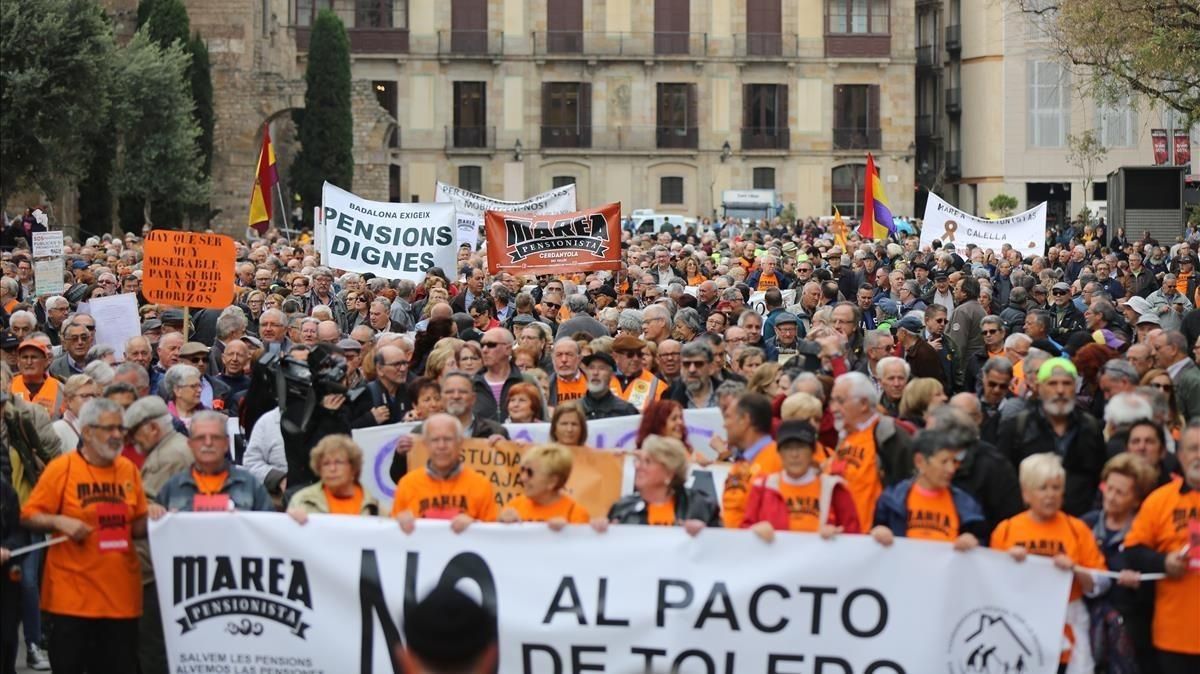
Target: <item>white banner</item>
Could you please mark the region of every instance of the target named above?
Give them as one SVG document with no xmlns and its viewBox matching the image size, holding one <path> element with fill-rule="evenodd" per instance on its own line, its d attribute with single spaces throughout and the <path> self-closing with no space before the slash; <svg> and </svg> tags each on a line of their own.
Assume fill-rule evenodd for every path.
<svg viewBox="0 0 1200 674">
<path fill-rule="evenodd" d="M 411 434 L 417 423 L 401 423 L 353 430 L 353 437 L 364 452 L 361 480 L 366 490 L 390 508 L 396 485 L 390 478 L 389 471 L 397 441 L 400 437 Z M 637 431 L 642 416 L 625 416 L 589 421 L 587 446 L 599 449 L 630 451 L 635 449 Z M 710 441 L 715 436 L 725 439 L 726 435 L 720 410 L 715 408 L 684 411 L 684 419 L 691 447 L 715 457 Z M 533 443 L 548 442 L 550 423 L 513 424 L 504 424 L 512 440 Z M 719 483 L 713 488 L 719 495 L 726 471 L 722 470 L 713 481 Z M 631 489 L 632 474 L 627 469 L 625 493 Z"/>
<path fill-rule="evenodd" d="M 372 273 L 381 278 L 421 281 L 430 267 L 441 267 L 450 277 L 456 274 L 456 246 L 453 207 L 447 204 L 402 204 L 366 200 L 326 182 L 323 188 L 323 212 L 324 238 L 328 256 L 321 261 L 330 267 L 360 273 Z"/>
<path fill-rule="evenodd" d="M 578 525 L 557 533 L 540 524 L 475 524 L 462 534 L 451 533 L 447 522 L 423 520 L 410 536 L 388 519 L 314 515 L 304 527 L 277 513 L 176 513 L 150 525 L 150 539 L 170 671 L 351 673 L 393 671 L 392 655 L 403 643 L 405 613 L 437 585 L 456 586 L 491 610 L 496 620 L 499 672 L 506 674 L 562 674 L 566 672 L 640 672 L 882 674 L 1002 672 L 1055 673 L 1071 576 L 1040 556 L 1018 563 L 1002 553 L 981 549 L 959 554 L 946 544 L 900 539 L 886 549 L 864 535 L 846 535 L 827 542 L 812 534 L 782 533 L 769 545 L 745 531 L 710 529 L 691 537 L 678 527 L 614 526 L 603 535 Z"/>
<path fill-rule="evenodd" d="M 536 214 L 550 214 L 567 213 L 576 211 L 576 189 L 574 184 L 559 187 L 519 202 L 505 201 L 478 194 L 440 182 L 436 182 L 435 201 L 439 203 L 451 203 L 455 206 L 458 237 L 458 245 L 470 244 L 473 251 L 477 249 L 480 229 L 483 225 L 484 212 L 488 210 L 503 212 L 518 212 Z"/>
<path fill-rule="evenodd" d="M 48 259 L 34 260 L 33 269 L 35 280 L 35 296 L 60 295 L 65 291 L 66 285 L 64 279 L 65 269 L 64 258 L 60 256 Z"/>
<path fill-rule="evenodd" d="M 756 291 L 751 293 L 748 304 L 748 306 L 756 311 L 761 316 L 766 316 L 768 312 L 765 303 L 765 291 Z M 781 306 L 785 308 L 796 304 L 796 289 L 793 288 L 781 291 L 783 301 Z"/>
<path fill-rule="evenodd" d="M 34 258 L 64 256 L 64 233 L 60 230 L 58 231 L 32 232 L 32 254 Z"/>
<path fill-rule="evenodd" d="M 966 213 L 949 204 L 934 194 L 930 193 L 924 215 L 920 239 L 920 247 L 930 246 L 935 239 L 941 241 L 945 250 L 948 246 L 963 254 L 968 244 L 999 253 L 1002 247 L 1006 243 L 1026 256 L 1044 254 L 1046 245 L 1046 202 L 1012 217 L 994 220 L 983 219 Z"/>
</svg>

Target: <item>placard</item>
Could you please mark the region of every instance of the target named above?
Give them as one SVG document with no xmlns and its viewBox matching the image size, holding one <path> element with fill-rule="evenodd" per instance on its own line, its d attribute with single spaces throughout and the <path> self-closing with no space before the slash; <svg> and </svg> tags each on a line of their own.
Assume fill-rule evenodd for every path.
<svg viewBox="0 0 1200 674">
<path fill-rule="evenodd" d="M 489 210 L 498 212 L 542 214 L 568 213 L 576 210 L 576 188 L 574 184 L 565 185 L 517 202 L 495 199 L 450 185 L 438 181 L 436 186 L 435 201 L 441 203 L 451 203 L 455 206 L 457 232 L 459 245 L 468 244 L 474 252 L 478 247 L 479 230 L 484 224 L 484 213 Z"/>
<path fill-rule="evenodd" d="M 61 256 L 65 254 L 64 236 L 62 231 L 47 231 L 43 232 L 32 232 L 32 254 L 34 258 Z"/>
<path fill-rule="evenodd" d="M 141 335 L 137 298 L 136 294 L 124 293 L 116 295 L 92 298 L 89 303 L 88 311 L 95 321 L 96 329 L 95 344 L 112 347 L 115 352 L 116 361 L 120 362 L 124 360 L 124 345 L 128 339 Z"/>
<path fill-rule="evenodd" d="M 520 274 L 556 274 L 607 269 L 617 271 L 621 269 L 621 250 L 620 203 L 612 203 L 595 209 L 555 215 L 529 215 L 487 211 L 484 215 L 488 241 L 487 251 L 489 272 L 493 274 L 504 271 Z"/>
<path fill-rule="evenodd" d="M 150 231 L 145 237 L 142 285 L 143 294 L 149 302 L 182 307 L 223 309 L 231 304 L 234 296 L 236 252 L 233 239 L 227 236 L 215 234 L 165 230 Z"/>
<path fill-rule="evenodd" d="M 65 290 L 66 285 L 64 280 L 65 268 L 63 256 L 46 259 L 32 261 L 35 280 L 35 295 L 40 297 L 50 295 L 61 295 Z"/>
</svg>

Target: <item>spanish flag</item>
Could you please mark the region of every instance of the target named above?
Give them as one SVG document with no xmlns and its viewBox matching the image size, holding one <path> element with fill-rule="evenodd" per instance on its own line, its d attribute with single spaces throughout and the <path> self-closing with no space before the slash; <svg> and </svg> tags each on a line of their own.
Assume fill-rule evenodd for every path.
<svg viewBox="0 0 1200 674">
<path fill-rule="evenodd" d="M 841 248 L 843 252 L 848 251 L 847 232 L 847 227 L 836 205 L 834 208 L 835 213 L 832 225 L 832 231 L 834 235 L 835 244 Z"/>
<path fill-rule="evenodd" d="M 865 239 L 883 240 L 896 231 L 891 212 L 880 179 L 876 172 L 873 156 L 868 152 L 863 200 L 864 210 L 859 230 L 861 236 Z"/>
<path fill-rule="evenodd" d="M 278 181 L 275 154 L 273 150 L 269 133 L 269 127 L 264 125 L 263 132 L 263 138 L 256 170 L 250 203 L 249 218 L 249 226 L 257 231 L 261 235 L 265 233 L 270 224 L 273 212 L 271 199 L 272 191 Z"/>
</svg>

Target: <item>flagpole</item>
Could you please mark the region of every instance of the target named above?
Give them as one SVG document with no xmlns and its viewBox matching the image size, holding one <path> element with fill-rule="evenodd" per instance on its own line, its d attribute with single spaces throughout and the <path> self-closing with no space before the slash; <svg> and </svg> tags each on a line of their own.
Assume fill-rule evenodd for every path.
<svg viewBox="0 0 1200 674">
<path fill-rule="evenodd" d="M 281 214 L 284 221 L 283 231 L 286 239 L 289 245 L 291 244 L 290 235 L 288 232 L 288 212 L 282 196 L 282 189 L 277 181 L 275 186 L 281 206 Z"/>
</svg>

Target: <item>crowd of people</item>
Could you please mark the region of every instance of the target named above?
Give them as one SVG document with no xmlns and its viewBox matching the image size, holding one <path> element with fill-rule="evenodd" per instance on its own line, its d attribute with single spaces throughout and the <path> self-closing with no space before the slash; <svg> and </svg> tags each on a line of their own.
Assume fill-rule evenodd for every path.
<svg viewBox="0 0 1200 674">
<path fill-rule="evenodd" d="M 1017 561 L 1042 554 L 1073 574 L 1061 660 L 1062 672 L 1200 672 L 1200 277 L 1195 270 L 1197 242 L 1108 237 L 1102 224 L 1056 230 L 1044 254 L 920 245 L 916 235 L 876 242 L 853 235 L 842 242 L 820 221 L 742 223 L 705 220 L 689 231 L 623 232 L 620 270 L 544 275 L 488 271 L 486 252 L 459 248 L 458 269 L 431 268 L 416 282 L 324 268 L 307 235 L 293 242 L 276 234 L 237 243 L 236 300 L 224 309 L 159 306 L 142 296 L 142 239 L 133 235 L 67 240 L 68 288 L 61 296 L 36 296 L 29 247 L 21 236 L 7 238 L 0 287 L 4 451 L 1 455 L 3 673 L 13 671 L 20 623 L 29 667 L 63 672 L 167 672 L 161 619 L 145 535 L 148 521 L 174 511 L 280 511 L 303 525 L 313 513 L 395 518 L 405 533 L 421 518 L 446 519 L 460 533 L 473 522 L 545 521 L 551 526 L 676 525 L 697 536 L 710 527 L 741 528 L 768 542 L 780 531 L 869 536 L 885 547 L 901 537 L 943 542 L 966 554 L 981 545 L 1005 551 Z M 604 512 L 589 512 L 565 492 L 576 447 L 586 445 L 593 420 L 638 415 L 633 489 Z M 523 494 L 503 504 L 488 478 L 464 466 L 463 439 L 507 439 L 509 423 L 549 422 L 551 439 L 528 450 L 520 468 Z M 389 512 L 362 485 L 363 454 L 351 431 L 401 422 L 421 423 L 396 441 L 389 472 L 398 486 Z M 88 301 L 117 293 L 137 294 L 142 333 L 120 345 L 98 344 Z M 312 376 L 315 404 L 303 415 L 277 396 L 280 369 L 302 368 Z M 689 437 L 684 411 L 719 409 L 725 437 L 698 443 Z M 728 462 L 728 477 L 716 494 L 689 481 L 691 466 Z M 449 648 L 430 667 L 491 654 Z M 10 552 L 49 536 L 69 539 L 16 557 Z M 428 463 L 409 465 L 415 443 L 423 442 Z"/>
</svg>

